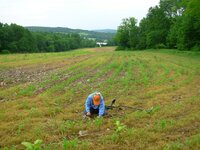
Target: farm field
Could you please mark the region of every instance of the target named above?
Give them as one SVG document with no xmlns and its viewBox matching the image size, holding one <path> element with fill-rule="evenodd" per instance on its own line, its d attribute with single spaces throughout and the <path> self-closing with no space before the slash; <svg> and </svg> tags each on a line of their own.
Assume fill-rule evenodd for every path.
<svg viewBox="0 0 200 150">
<path fill-rule="evenodd" d="M 25 149 L 21 142 L 29 142 L 33 143 L 38 139 L 42 140 L 42 148 L 47 149 L 106 149 L 146 149 L 150 150 L 161 149 L 200 149 L 200 53 L 196 52 L 186 52 L 174 50 L 157 50 L 135 51 L 114 51 L 115 47 L 104 47 L 100 48 L 81 49 L 67 52 L 53 53 L 18 54 L 0 55 L 0 149 Z M 84 104 L 86 99 L 89 94 L 97 90 L 104 95 L 106 106 L 110 104 L 112 99 L 116 98 L 115 108 L 108 110 L 108 114 L 103 118 L 83 119 L 82 114 L 84 110 Z M 79 131 L 85 131 L 86 135 L 82 136 Z"/>
</svg>

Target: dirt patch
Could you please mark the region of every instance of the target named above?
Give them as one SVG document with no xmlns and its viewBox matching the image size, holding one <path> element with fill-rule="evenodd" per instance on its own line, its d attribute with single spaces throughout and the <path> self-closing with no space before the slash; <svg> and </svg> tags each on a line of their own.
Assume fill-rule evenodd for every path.
<svg viewBox="0 0 200 150">
<path fill-rule="evenodd" d="M 37 66 L 27 67 L 22 67 L 6 70 L 0 72 L 0 86 L 3 87 L 7 87 L 15 84 L 24 83 L 40 82 L 46 77 L 53 73 L 57 72 L 60 69 L 68 66 L 72 64 L 74 65 L 75 64 L 80 63 L 90 58 L 92 56 L 85 55 L 83 56 L 78 56 L 71 58 L 52 63 L 36 65 Z"/>
</svg>

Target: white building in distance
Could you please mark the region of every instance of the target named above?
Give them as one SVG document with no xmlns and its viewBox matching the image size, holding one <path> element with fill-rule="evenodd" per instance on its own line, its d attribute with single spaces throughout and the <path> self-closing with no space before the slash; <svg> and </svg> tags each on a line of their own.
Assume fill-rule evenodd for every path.
<svg viewBox="0 0 200 150">
<path fill-rule="evenodd" d="M 100 46 L 98 47 L 102 47 L 102 45 L 105 46 L 108 44 L 105 42 L 97 42 L 96 44 Z"/>
</svg>

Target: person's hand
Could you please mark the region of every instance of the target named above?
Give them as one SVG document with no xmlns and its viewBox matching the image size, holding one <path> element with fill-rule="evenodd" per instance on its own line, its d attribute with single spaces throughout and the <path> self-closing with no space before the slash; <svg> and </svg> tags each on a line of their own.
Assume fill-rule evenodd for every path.
<svg viewBox="0 0 200 150">
<path fill-rule="evenodd" d="M 91 113 L 89 112 L 88 111 L 86 115 L 88 116 L 91 116 Z"/>
</svg>

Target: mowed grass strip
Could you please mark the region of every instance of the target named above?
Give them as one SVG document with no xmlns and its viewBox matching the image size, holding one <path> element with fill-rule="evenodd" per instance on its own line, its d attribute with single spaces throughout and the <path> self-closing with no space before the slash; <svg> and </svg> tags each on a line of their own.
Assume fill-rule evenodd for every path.
<svg viewBox="0 0 200 150">
<path fill-rule="evenodd" d="M 0 148 L 8 148 L 23 149 L 21 142 L 26 141 L 33 143 L 38 139 L 43 139 L 42 147 L 45 149 L 94 149 L 98 146 L 98 149 L 197 149 L 200 147 L 199 101 L 200 99 L 200 54 L 195 52 L 180 53 L 175 50 L 159 50 L 118 52 L 110 48 L 105 48 L 85 49 L 76 51 L 57 53 L 31 54 L 1 55 L 0 70 L 15 69 L 19 67 L 34 68 L 46 63 L 54 65 L 53 72 L 50 73 L 41 80 L 30 83 L 26 81 L 20 84 L 0 87 Z M 140 110 L 128 108 L 108 110 L 109 115 L 99 119 L 83 120 L 82 116 L 85 100 L 89 94 L 96 90 L 98 90 L 104 95 L 106 104 L 109 104 L 113 98 L 117 98 L 116 106 L 124 105 L 144 109 Z M 83 137 L 79 136 L 79 131 L 87 130 L 87 135 Z M 10 68 L 6 67 L 7 63 Z"/>
</svg>

